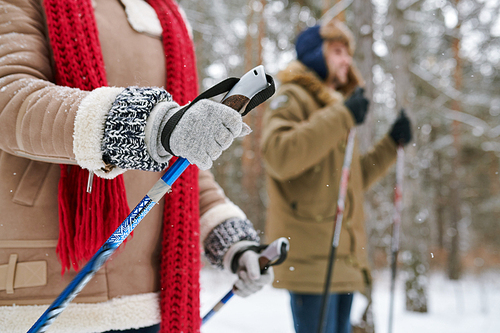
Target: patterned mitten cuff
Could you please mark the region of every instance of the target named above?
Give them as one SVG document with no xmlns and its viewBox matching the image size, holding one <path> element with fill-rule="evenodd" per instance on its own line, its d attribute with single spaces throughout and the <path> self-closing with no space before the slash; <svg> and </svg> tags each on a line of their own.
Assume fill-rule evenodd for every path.
<svg viewBox="0 0 500 333">
<path fill-rule="evenodd" d="M 104 137 L 102 144 L 103 159 L 105 163 L 118 166 L 123 169 L 136 169 L 150 171 L 163 171 L 168 165 L 168 163 L 159 163 L 151 157 L 146 146 L 145 136 L 145 130 L 148 117 L 156 104 L 165 101 L 172 101 L 171 95 L 163 89 L 159 88 L 150 88 L 128 87 L 117 96 L 107 117 L 104 130 Z"/>
<path fill-rule="evenodd" d="M 224 268 L 223 260 L 226 253 L 231 246 L 236 243 L 244 240 L 259 243 L 260 239 L 252 224 L 249 220 L 244 220 L 237 218 L 231 218 L 216 226 L 207 237 L 204 242 L 205 256 L 211 264 L 220 268 Z"/>
</svg>

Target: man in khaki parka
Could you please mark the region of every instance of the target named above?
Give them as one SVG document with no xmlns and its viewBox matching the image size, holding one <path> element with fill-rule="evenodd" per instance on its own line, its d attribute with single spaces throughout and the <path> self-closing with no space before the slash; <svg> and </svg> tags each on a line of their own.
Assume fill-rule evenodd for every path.
<svg viewBox="0 0 500 333">
<path fill-rule="evenodd" d="M 275 287 L 290 290 L 292 310 L 296 332 L 316 332 L 334 223 L 339 185 L 347 138 L 350 129 L 363 122 L 368 108 L 368 100 L 363 96 L 362 81 L 353 63 L 354 42 L 351 33 L 344 24 L 336 20 L 309 28 L 299 35 L 296 45 L 298 61 L 292 61 L 287 68 L 278 74 L 281 86 L 265 113 L 263 121 L 263 136 L 261 146 L 266 167 L 269 202 L 267 213 L 266 238 L 288 237 L 290 243 L 290 250 L 287 261 L 275 269 Z M 364 227 L 363 200 L 364 191 L 387 171 L 396 158 L 397 143 L 407 144 L 411 138 L 410 122 L 403 112 L 393 125 L 392 130 L 377 143 L 370 152 L 361 155 L 356 142 L 354 150 L 346 198 L 342 229 L 330 291 L 327 332 L 350 333 L 349 315 L 354 291 L 363 291 L 371 283 L 366 252 L 367 241 Z"/>
</svg>

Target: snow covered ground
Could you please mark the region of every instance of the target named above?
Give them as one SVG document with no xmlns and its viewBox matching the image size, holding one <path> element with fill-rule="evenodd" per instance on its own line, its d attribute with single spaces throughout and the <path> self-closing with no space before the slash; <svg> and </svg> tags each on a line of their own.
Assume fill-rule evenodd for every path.
<svg viewBox="0 0 500 333">
<path fill-rule="evenodd" d="M 396 288 L 394 323 L 393 333 L 496 333 L 500 332 L 500 272 L 491 272 L 477 276 L 467 275 L 459 281 L 449 281 L 444 274 L 434 273 L 429 277 L 428 314 L 413 313 L 405 311 L 404 286 L 403 278 L 399 279 Z M 234 297 L 202 327 L 202 333 L 294 333 L 288 293 L 283 290 L 267 287 L 261 291 L 247 298 Z M 234 278 L 230 275 L 205 267 L 201 274 L 201 314 L 204 315 L 231 288 Z M 388 333 L 389 288 L 390 276 L 388 271 L 374 272 L 374 304 L 375 328 L 377 333 Z M 366 301 L 362 295 L 355 294 L 351 320 L 355 323 L 361 317 Z"/>
</svg>

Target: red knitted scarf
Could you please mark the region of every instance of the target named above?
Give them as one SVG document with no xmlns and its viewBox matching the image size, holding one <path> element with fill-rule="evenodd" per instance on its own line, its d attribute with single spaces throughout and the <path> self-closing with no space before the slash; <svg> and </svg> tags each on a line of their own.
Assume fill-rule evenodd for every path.
<svg viewBox="0 0 500 333">
<path fill-rule="evenodd" d="M 166 196 L 164 215 L 161 267 L 161 332 L 200 332 L 199 297 L 199 244 L 198 169 L 191 165 L 173 185 L 172 192 Z M 88 260 L 107 239 L 129 213 L 122 175 L 113 180 L 106 180 L 95 177 L 91 194 L 86 193 L 87 171 L 75 166 L 61 165 L 61 176 L 59 184 L 59 225 L 60 229 L 57 251 L 64 271 L 72 266 L 76 269 L 81 261 Z M 47 22 L 55 64 L 57 84 L 89 91 L 107 85 L 106 76 L 91 0 L 44 0 Z M 197 96 L 197 79 L 193 46 L 182 17 L 174 0 L 147 0 L 157 13 L 163 29 L 162 39 L 166 58 L 167 88 L 177 103 L 184 105 Z"/>
</svg>

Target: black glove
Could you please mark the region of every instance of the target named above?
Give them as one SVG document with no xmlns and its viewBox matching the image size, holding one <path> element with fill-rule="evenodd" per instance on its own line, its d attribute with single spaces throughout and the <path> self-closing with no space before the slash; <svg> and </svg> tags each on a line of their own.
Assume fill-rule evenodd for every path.
<svg viewBox="0 0 500 333">
<path fill-rule="evenodd" d="M 410 123 L 410 119 L 406 115 L 404 109 L 401 109 L 400 115 L 396 120 L 393 125 L 389 135 L 392 137 L 396 144 L 401 144 L 405 145 L 409 143 L 412 139 L 412 135 Z"/>
<path fill-rule="evenodd" d="M 346 107 L 350 110 L 357 124 L 362 124 L 368 111 L 369 100 L 363 96 L 364 88 L 358 87 L 349 99 L 344 103 Z"/>
</svg>

